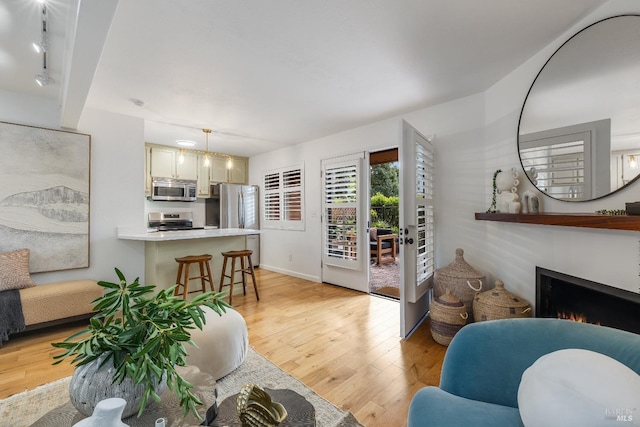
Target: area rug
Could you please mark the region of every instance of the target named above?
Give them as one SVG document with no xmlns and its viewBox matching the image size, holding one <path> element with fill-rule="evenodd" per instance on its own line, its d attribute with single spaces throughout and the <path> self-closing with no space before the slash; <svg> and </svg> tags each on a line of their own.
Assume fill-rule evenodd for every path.
<svg viewBox="0 0 640 427">
<path fill-rule="evenodd" d="M 395 262 L 385 262 L 379 265 L 373 263 L 370 267 L 370 292 L 396 298 L 400 296 L 399 290 L 400 274 L 400 259 L 397 257 Z"/>
<path fill-rule="evenodd" d="M 218 402 L 229 396 L 236 394 L 244 384 L 256 384 L 273 389 L 284 388 L 295 391 L 307 399 L 315 407 L 317 427 L 363 427 L 352 414 L 342 411 L 329 402 L 318 395 L 298 380 L 282 370 L 250 347 L 247 356 L 240 367 L 228 375 L 217 381 L 218 397 Z M 70 377 L 68 377 L 10 397 L 0 401 L 0 417 L 2 427 L 25 427 L 30 426 L 48 412 L 68 402 L 68 392 Z M 62 425 L 58 427 L 68 427 Z"/>
</svg>

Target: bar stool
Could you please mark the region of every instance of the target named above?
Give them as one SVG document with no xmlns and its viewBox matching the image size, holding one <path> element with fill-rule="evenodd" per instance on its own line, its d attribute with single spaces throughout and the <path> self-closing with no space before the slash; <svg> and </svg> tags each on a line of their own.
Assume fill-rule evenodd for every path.
<svg viewBox="0 0 640 427">
<path fill-rule="evenodd" d="M 257 300 L 259 301 L 259 296 L 253 265 L 251 260 L 252 250 L 241 250 L 237 251 L 229 251 L 221 253 L 224 257 L 220 283 L 220 293 L 224 286 L 230 286 L 229 297 L 229 304 L 232 305 L 233 285 L 240 282 L 235 282 L 235 273 L 237 271 L 241 273 L 243 289 L 243 294 L 246 295 L 246 275 L 250 275 L 252 279 Z M 230 257 L 232 261 L 230 274 L 226 274 L 227 262 Z M 240 258 L 241 270 L 236 270 L 236 259 Z M 229 283 L 224 284 L 225 277 L 230 279 Z"/>
<path fill-rule="evenodd" d="M 208 254 L 201 255 L 193 255 L 177 258 L 174 259 L 178 262 L 178 270 L 176 282 L 176 286 L 174 290 L 174 296 L 180 295 L 180 287 L 182 287 L 182 295 L 183 299 L 186 299 L 188 293 L 206 292 L 206 282 L 208 282 L 212 291 L 215 291 L 211 271 L 210 262 L 213 256 Z M 189 291 L 189 280 L 201 279 L 201 290 Z M 190 277 L 190 269 L 191 265 L 196 263 L 199 265 L 200 276 Z"/>
</svg>

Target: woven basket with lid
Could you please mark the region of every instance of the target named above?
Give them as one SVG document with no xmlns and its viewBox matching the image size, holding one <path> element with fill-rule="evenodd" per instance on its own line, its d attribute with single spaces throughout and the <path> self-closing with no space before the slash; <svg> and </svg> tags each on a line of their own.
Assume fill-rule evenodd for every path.
<svg viewBox="0 0 640 427">
<path fill-rule="evenodd" d="M 447 289 L 444 295 L 434 298 L 430 306 L 430 328 L 433 339 L 438 343 L 442 345 L 448 346 L 454 336 L 462 327 L 466 325 L 468 317 L 467 309 L 463 302 L 455 296 Z"/>
<path fill-rule="evenodd" d="M 477 271 L 465 261 L 463 257 L 464 251 L 460 248 L 456 249 L 456 256 L 453 262 L 446 266 L 435 271 L 434 278 L 434 297 L 444 295 L 447 289 L 451 290 L 452 294 L 462 300 L 466 307 L 467 312 L 469 316 L 469 322 L 473 322 L 473 313 L 472 306 L 474 298 L 477 292 L 481 292 L 486 281 L 486 276 Z"/>
<path fill-rule="evenodd" d="M 474 317 L 476 321 L 481 321 L 514 318 L 526 318 L 531 317 L 532 313 L 531 305 L 525 300 L 508 291 L 504 288 L 504 284 L 501 280 L 497 280 L 494 288 L 476 295 L 473 304 Z"/>
</svg>

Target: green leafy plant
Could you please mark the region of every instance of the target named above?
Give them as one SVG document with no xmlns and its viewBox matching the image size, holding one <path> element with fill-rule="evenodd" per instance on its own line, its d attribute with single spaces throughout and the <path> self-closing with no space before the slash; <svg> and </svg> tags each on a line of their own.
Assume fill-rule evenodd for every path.
<svg viewBox="0 0 640 427">
<path fill-rule="evenodd" d="M 154 388 L 158 380 L 165 375 L 168 388 L 177 394 L 185 416 L 190 411 L 199 417 L 195 406 L 203 404 L 192 392 L 193 386 L 176 372 L 175 366 L 186 366 L 186 353 L 185 342 L 195 346 L 190 337 L 190 330 L 197 328 L 201 329 L 206 320 L 201 306 L 208 306 L 220 316 L 230 306 L 222 300 L 223 293 L 206 292 L 188 301 L 173 295 L 174 287 L 156 292 L 154 285 L 141 285 L 137 277 L 132 283 L 128 283 L 121 271 L 115 268 L 120 283 L 98 282 L 105 290 L 105 295 L 93 301 L 95 314 L 87 328 L 72 335 L 62 342 L 52 343 L 53 347 L 66 350 L 54 357 L 56 365 L 73 356 L 71 363 L 80 366 L 91 362 L 106 353 L 103 364 L 111 360 L 115 369 L 113 383 L 122 382 L 127 376 L 136 384 L 145 384 L 145 389 L 138 416 L 142 414 L 150 398 L 159 401 L 159 397 Z"/>
<path fill-rule="evenodd" d="M 503 170 L 499 169 L 494 172 L 492 182 L 492 201 L 490 206 L 486 213 L 496 213 L 497 211 L 496 201 L 497 193 L 497 187 L 496 183 L 497 175 Z"/>
</svg>

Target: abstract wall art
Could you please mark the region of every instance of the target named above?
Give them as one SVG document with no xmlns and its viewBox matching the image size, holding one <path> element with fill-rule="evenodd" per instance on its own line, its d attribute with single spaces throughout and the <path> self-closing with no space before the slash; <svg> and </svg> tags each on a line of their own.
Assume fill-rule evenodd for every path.
<svg viewBox="0 0 640 427">
<path fill-rule="evenodd" d="M 30 248 L 30 272 L 36 273 L 89 267 L 90 148 L 91 139 L 90 135 L 9 123 L 0 122 L 0 252 Z"/>
</svg>

